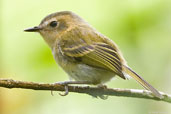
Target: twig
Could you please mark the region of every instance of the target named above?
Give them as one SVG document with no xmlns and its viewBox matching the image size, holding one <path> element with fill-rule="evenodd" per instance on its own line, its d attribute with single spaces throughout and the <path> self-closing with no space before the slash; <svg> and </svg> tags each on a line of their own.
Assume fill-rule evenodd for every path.
<svg viewBox="0 0 171 114">
<path fill-rule="evenodd" d="M 87 86 L 68 86 L 68 91 L 71 92 L 81 93 L 88 94 L 95 97 L 99 97 L 103 99 L 107 98 L 104 96 L 120 96 L 127 97 L 140 98 L 149 99 L 171 103 L 171 95 L 165 94 L 167 93 L 160 92 L 163 97 L 164 98 L 160 99 L 156 97 L 153 96 L 151 92 L 146 90 L 130 89 L 124 89 L 114 88 L 116 89 L 106 88 L 93 87 Z M 55 84 L 36 83 L 32 82 L 18 81 L 10 79 L 0 79 L 0 87 L 9 88 L 20 88 L 25 89 L 42 90 L 59 91 L 65 91 L 65 86 L 63 85 L 57 84 L 53 85 Z"/>
</svg>

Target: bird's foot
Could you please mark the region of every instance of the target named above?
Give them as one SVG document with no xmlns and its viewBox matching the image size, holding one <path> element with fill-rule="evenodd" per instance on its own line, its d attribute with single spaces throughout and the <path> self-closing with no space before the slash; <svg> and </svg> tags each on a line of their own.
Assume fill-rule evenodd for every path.
<svg viewBox="0 0 171 114">
<path fill-rule="evenodd" d="M 92 82 L 84 81 L 65 81 L 63 82 L 58 82 L 54 83 L 54 87 L 56 85 L 63 85 L 64 87 L 65 92 L 63 93 L 59 93 L 59 95 L 64 96 L 68 95 L 69 94 L 68 85 L 71 84 L 92 84 Z M 51 91 L 52 96 L 53 96 L 53 92 Z"/>
<path fill-rule="evenodd" d="M 98 88 L 107 89 L 107 86 L 102 84 L 97 85 Z"/>
</svg>

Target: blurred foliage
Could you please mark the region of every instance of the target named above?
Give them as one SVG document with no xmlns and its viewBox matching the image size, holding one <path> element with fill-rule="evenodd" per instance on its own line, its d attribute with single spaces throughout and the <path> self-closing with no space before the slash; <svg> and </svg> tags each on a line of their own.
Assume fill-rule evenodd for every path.
<svg viewBox="0 0 171 114">
<path fill-rule="evenodd" d="M 98 30 L 113 40 L 118 44 L 130 66 L 156 88 L 167 93 L 171 93 L 170 85 L 171 77 L 171 17 L 171 0 L 126 0 L 122 1 L 114 0 L 110 0 L 106 1 L 102 0 L 71 0 L 73 1 L 65 0 L 50 0 L 46 1 L 38 0 L 1 0 L 0 5 L 0 77 L 20 80 L 52 83 L 52 82 L 68 80 L 66 73 L 56 64 L 51 53 L 51 51 L 45 43 L 39 34 L 31 33 L 24 33 L 23 29 L 37 25 L 47 15 L 56 11 L 67 10 L 73 11 L 82 17 L 91 24 Z M 33 114 L 37 113 L 46 114 L 60 113 L 67 114 L 79 114 L 96 113 L 101 114 L 108 113 L 143 114 L 163 113 L 167 114 L 171 113 L 170 106 L 166 103 L 147 100 L 117 97 L 111 97 L 106 100 L 96 99 L 86 95 L 70 93 L 68 96 L 64 97 L 59 96 L 56 92 L 54 92 L 55 96 L 51 96 L 50 92 L 15 89 L 9 90 L 0 88 L 0 114 Z M 134 80 L 127 81 L 117 78 L 106 85 L 110 87 L 127 88 L 143 88 L 138 84 L 136 84 Z"/>
<path fill-rule="evenodd" d="M 2 15 L 0 15 L 0 78 L 2 74 L 2 57 L 1 59 L 2 51 L 2 25 L 1 27 L 2 23 Z M 3 113 L 4 107 L 3 108 L 4 102 L 3 104 L 4 100 L 3 102 L 3 96 L 4 95 L 0 94 L 0 114 L 2 114 Z M 2 4 L 0 0 L 0 14 L 2 14 Z M 0 93 L 2 93 L 3 92 L 0 88 Z"/>
</svg>

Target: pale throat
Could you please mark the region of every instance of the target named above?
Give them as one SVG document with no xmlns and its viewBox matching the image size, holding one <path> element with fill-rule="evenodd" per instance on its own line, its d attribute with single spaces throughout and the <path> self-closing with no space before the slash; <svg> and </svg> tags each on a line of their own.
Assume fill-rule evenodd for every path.
<svg viewBox="0 0 171 114">
<path fill-rule="evenodd" d="M 47 44 L 48 44 L 51 49 L 54 47 L 55 43 L 57 38 L 55 36 L 57 35 L 47 34 L 40 33 L 43 38 Z"/>
</svg>

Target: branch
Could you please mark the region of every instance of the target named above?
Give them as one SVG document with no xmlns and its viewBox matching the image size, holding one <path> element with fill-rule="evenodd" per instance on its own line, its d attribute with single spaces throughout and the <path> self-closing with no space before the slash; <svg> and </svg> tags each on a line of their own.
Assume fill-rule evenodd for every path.
<svg viewBox="0 0 171 114">
<path fill-rule="evenodd" d="M 167 93 L 160 92 L 163 97 L 164 98 L 160 99 L 156 97 L 153 96 L 151 92 L 146 90 L 130 89 L 124 89 L 114 88 L 116 89 L 106 88 L 93 87 L 87 86 L 68 86 L 68 90 L 69 92 L 82 93 L 90 95 L 95 97 L 99 97 L 103 99 L 107 98 L 104 96 L 120 96 L 127 97 L 140 98 L 149 99 L 171 103 L 171 95 L 165 94 Z M 0 87 L 9 88 L 20 88 L 25 89 L 42 90 L 59 91 L 65 91 L 65 86 L 60 84 L 53 84 L 37 83 L 31 82 L 17 81 L 10 79 L 0 79 Z"/>
</svg>

